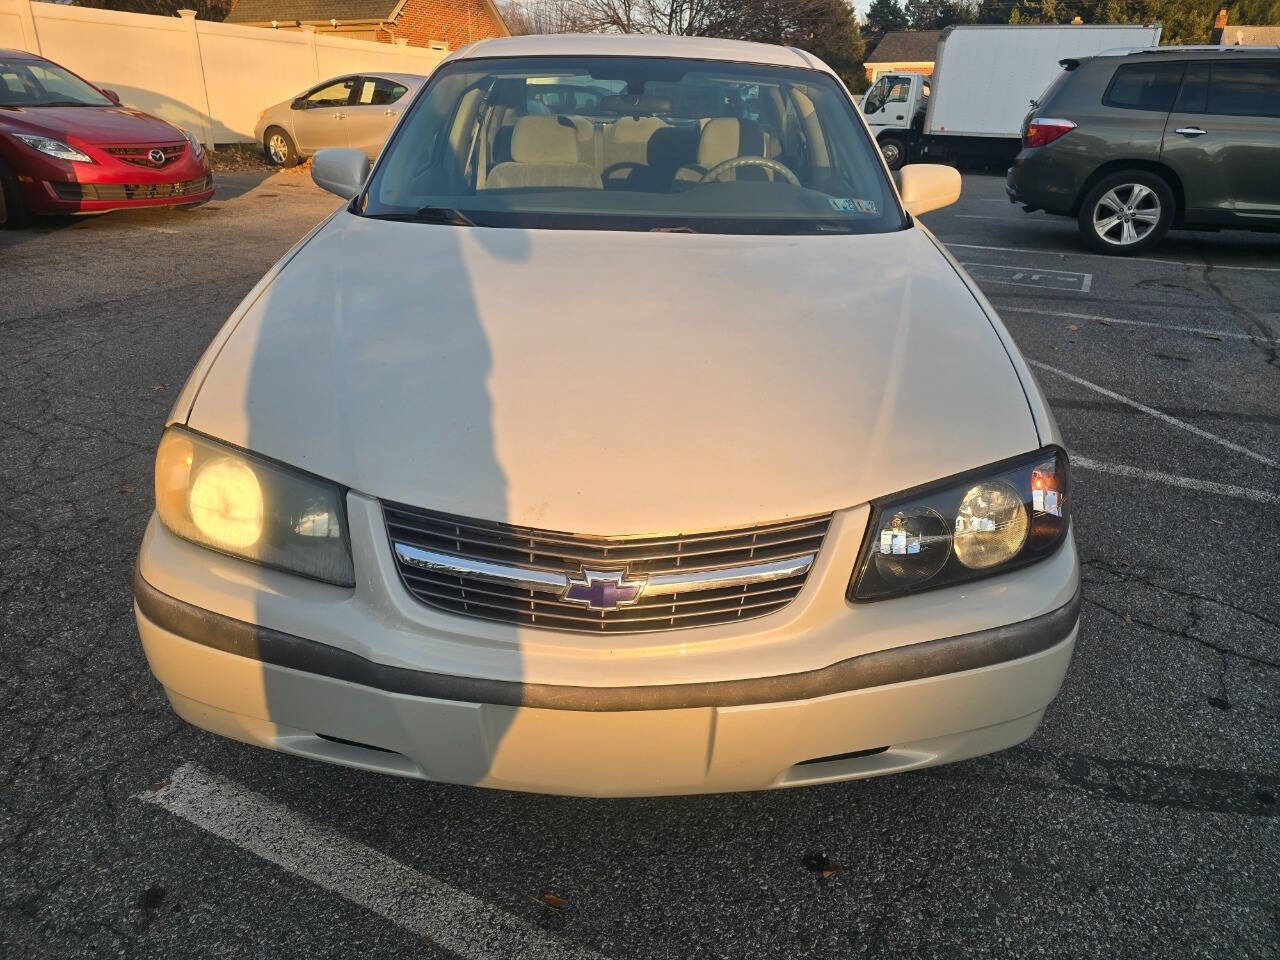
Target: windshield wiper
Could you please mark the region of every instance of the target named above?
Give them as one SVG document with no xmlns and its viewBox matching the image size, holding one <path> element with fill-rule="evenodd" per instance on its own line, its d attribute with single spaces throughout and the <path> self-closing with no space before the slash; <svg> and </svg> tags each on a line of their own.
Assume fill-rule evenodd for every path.
<svg viewBox="0 0 1280 960">
<path fill-rule="evenodd" d="M 365 214 L 368 218 L 404 222 L 412 222 L 473 227 L 479 226 L 473 220 L 455 208 L 427 205 L 412 213 L 399 213 L 393 212 L 370 214 Z"/>
<path fill-rule="evenodd" d="M 421 208 L 413 214 L 413 219 L 429 223 L 436 223 L 475 227 L 476 223 L 456 208 L 443 207 L 429 205 Z"/>
</svg>

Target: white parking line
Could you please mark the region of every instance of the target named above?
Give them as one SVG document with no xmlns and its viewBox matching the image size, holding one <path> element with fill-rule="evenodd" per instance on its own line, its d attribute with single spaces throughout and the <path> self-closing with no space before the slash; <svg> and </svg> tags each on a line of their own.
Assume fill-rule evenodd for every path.
<svg viewBox="0 0 1280 960">
<path fill-rule="evenodd" d="M 1245 447 L 1123 395 L 1074 375 L 1062 369 L 1026 357 L 1028 363 L 1107 397 L 1132 407 L 1167 424 L 1188 432 L 1257 461 L 1273 468 L 1280 468 L 1280 463 L 1249 448 Z"/>
<path fill-rule="evenodd" d="M 1078 320 L 1094 321 L 1105 324 L 1117 324 L 1159 329 L 1211 337 L 1237 339 L 1262 343 L 1280 343 L 1280 339 L 1265 338 L 1235 331 L 1225 331 L 1217 329 L 1163 324 L 1159 323 L 1069 312 L 1051 311 L 1035 308 L 998 305 L 1000 313 L 1015 312 Z"/>
<path fill-rule="evenodd" d="M 1080 251 L 1062 251 L 1047 249 L 1035 249 L 951 242 L 939 236 L 939 241 L 949 248 L 960 248 L 1021 253 L 1064 258 L 1068 256 L 1077 257 L 1088 257 L 1115 261 L 1119 258 L 1108 255 L 1091 253 Z M 1157 263 L 1199 267 L 1210 267 L 1215 270 L 1254 271 L 1280 273 L 1280 267 L 1275 267 L 1211 264 L 1146 257 L 1137 257 L 1129 260 L 1130 263 Z"/>
<path fill-rule="evenodd" d="M 958 219 L 989 220 L 1008 219 L 1010 218 L 1005 218 L 986 215 L 978 215 L 954 214 L 953 216 Z"/>
<path fill-rule="evenodd" d="M 435 879 L 411 869 L 373 849 L 296 814 L 287 807 L 188 762 L 176 770 L 164 787 L 139 797 L 251 853 L 375 913 L 453 953 L 470 960 L 505 960 L 512 957 L 528 958 L 602 960 L 601 956 L 550 934 L 529 923 Z"/>
<path fill-rule="evenodd" d="M 1280 505 L 1280 495 L 1266 491 L 1186 477 L 1124 465 L 1097 461 L 1072 454 L 1069 461 L 1072 467 L 1137 479 L 1161 483 L 1199 492 L 1212 493 L 1221 496 L 1247 500 L 1270 505 Z"/>
</svg>

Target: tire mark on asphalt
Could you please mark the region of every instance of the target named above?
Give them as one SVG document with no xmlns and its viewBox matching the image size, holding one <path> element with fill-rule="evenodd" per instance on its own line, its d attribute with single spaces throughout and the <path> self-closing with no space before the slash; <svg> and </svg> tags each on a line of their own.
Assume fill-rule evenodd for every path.
<svg viewBox="0 0 1280 960">
<path fill-rule="evenodd" d="M 470 960 L 503 960 L 514 957 L 530 960 L 604 960 L 600 955 L 537 928 L 533 924 L 408 867 L 378 851 L 305 818 L 283 805 L 191 763 L 179 767 L 161 789 L 139 795 L 139 799 L 157 806 L 249 852 L 381 916 L 443 949 Z"/>
</svg>

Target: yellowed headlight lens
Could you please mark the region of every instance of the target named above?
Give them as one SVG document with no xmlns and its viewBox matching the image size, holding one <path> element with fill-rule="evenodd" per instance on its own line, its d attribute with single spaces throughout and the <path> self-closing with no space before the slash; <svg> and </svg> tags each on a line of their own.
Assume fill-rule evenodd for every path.
<svg viewBox="0 0 1280 960">
<path fill-rule="evenodd" d="M 953 548 L 958 561 L 972 569 L 984 569 L 1006 562 L 1018 554 L 1026 540 L 1029 525 L 1027 513 L 1021 497 L 1011 485 L 1002 481 L 974 485 L 965 494 L 956 515 Z"/>
<path fill-rule="evenodd" d="M 188 506 L 192 522 L 213 544 L 240 550 L 254 545 L 262 535 L 264 507 L 261 487 L 253 470 L 242 462 L 228 457 L 221 457 L 207 462 L 200 467 L 190 488 Z"/>
</svg>

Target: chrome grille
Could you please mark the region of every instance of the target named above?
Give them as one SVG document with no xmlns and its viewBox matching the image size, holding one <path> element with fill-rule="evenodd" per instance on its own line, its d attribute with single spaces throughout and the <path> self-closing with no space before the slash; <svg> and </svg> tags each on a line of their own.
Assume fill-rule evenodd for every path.
<svg viewBox="0 0 1280 960">
<path fill-rule="evenodd" d="M 594 632 L 642 632 L 711 625 L 762 616 L 781 609 L 798 595 L 829 526 L 829 515 L 707 533 L 628 537 L 599 537 L 568 534 L 430 512 L 398 504 L 383 503 L 384 516 L 400 576 L 411 595 L 427 605 L 458 614 L 509 623 L 553 629 Z M 445 564 L 408 563 L 406 554 L 456 560 L 456 568 L 494 566 L 524 572 L 530 580 L 556 581 L 583 576 L 585 571 L 622 571 L 627 578 L 654 582 L 655 587 L 624 607 L 596 610 L 566 599 L 551 586 L 527 587 L 489 576 L 451 572 Z M 773 571 L 772 576 L 737 585 L 690 589 L 664 585 L 705 572 L 707 582 L 724 570 Z"/>
<path fill-rule="evenodd" d="M 162 146 L 157 148 L 163 150 L 164 158 L 161 163 L 155 163 L 150 158 L 151 147 L 105 147 L 105 153 L 127 162 L 150 168 L 157 168 L 165 166 L 179 158 L 184 152 L 187 145 L 183 143 Z"/>
</svg>

